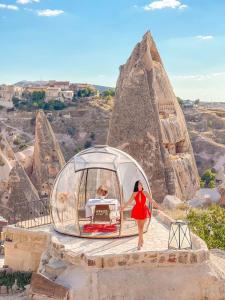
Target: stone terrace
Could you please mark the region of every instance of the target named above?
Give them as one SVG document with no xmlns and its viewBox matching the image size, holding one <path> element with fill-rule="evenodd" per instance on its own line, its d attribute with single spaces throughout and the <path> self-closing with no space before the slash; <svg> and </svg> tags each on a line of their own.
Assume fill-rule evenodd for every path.
<svg viewBox="0 0 225 300">
<path fill-rule="evenodd" d="M 154 267 L 162 265 L 164 266 L 174 264 L 190 264 L 201 263 L 209 259 L 209 252 L 205 243 L 198 237 L 192 233 L 192 240 L 193 248 L 190 250 L 178 250 L 168 249 L 169 226 L 172 219 L 166 215 L 161 211 L 153 211 L 153 216 L 147 233 L 144 234 L 145 244 L 141 251 L 137 251 L 137 236 L 123 238 L 101 239 L 94 239 L 74 237 L 58 233 L 49 225 L 34 228 L 30 230 L 8 226 L 4 229 L 4 234 L 6 241 L 9 236 L 11 241 L 5 242 L 6 258 L 7 263 L 15 264 L 14 258 L 17 252 L 21 257 L 21 262 L 16 261 L 16 267 L 35 270 L 37 266 L 42 252 L 46 252 L 47 258 L 43 257 L 44 265 L 48 262 L 68 264 L 100 268 L 104 268 L 117 266 L 146 265 L 150 265 Z M 22 256 L 28 258 L 25 266 Z"/>
<path fill-rule="evenodd" d="M 143 248 L 139 252 L 137 249 L 137 236 L 123 238 L 105 239 L 92 239 L 73 237 L 57 233 L 49 226 L 44 227 L 40 230 L 48 231 L 51 235 L 51 246 L 48 252 L 48 259 L 60 261 L 74 265 L 80 265 L 100 268 L 120 266 L 125 265 L 127 266 L 141 264 L 145 264 L 155 266 L 177 264 L 191 264 L 200 263 L 209 259 L 209 252 L 205 243 L 198 237 L 192 233 L 192 238 L 193 248 L 190 250 L 178 250 L 168 249 L 169 225 L 172 220 L 166 215 L 160 211 L 153 214 L 155 215 L 152 219 L 147 233 L 144 234 L 145 243 Z"/>
</svg>

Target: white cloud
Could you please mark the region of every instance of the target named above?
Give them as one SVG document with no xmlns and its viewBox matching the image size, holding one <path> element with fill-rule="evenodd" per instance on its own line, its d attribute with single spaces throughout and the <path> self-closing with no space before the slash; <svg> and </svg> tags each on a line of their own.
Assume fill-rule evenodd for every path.
<svg viewBox="0 0 225 300">
<path fill-rule="evenodd" d="M 62 14 L 65 12 L 62 10 L 46 9 L 45 10 L 41 10 L 37 11 L 38 16 L 48 17 L 57 16 Z"/>
<path fill-rule="evenodd" d="M 213 39 L 213 36 L 211 35 L 199 35 L 195 37 L 202 40 L 209 40 Z"/>
<path fill-rule="evenodd" d="M 183 9 L 189 7 L 186 5 L 181 3 L 181 1 L 177 0 L 157 0 L 159 1 L 154 1 L 145 6 L 144 5 L 144 10 L 148 11 L 153 10 L 158 10 L 168 8 L 177 9 Z"/>
<path fill-rule="evenodd" d="M 0 9 L 16 10 L 20 9 L 15 5 L 11 5 L 1 4 L 0 2 Z"/>
<path fill-rule="evenodd" d="M 188 7 L 189 6 L 185 4 L 181 4 L 178 8 L 180 9 L 184 9 Z"/>
<path fill-rule="evenodd" d="M 18 5 L 19 4 L 23 4 L 23 5 L 35 2 L 37 3 L 40 1 L 38 0 L 17 0 Z"/>
</svg>

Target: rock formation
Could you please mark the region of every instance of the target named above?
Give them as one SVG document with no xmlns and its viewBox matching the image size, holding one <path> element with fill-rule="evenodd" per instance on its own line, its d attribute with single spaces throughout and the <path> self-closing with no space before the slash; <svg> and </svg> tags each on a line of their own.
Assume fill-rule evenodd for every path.
<svg viewBox="0 0 225 300">
<path fill-rule="evenodd" d="M 183 200 L 190 198 L 196 191 L 199 187 L 198 173 L 184 117 L 172 88 L 151 34 L 148 31 L 144 36 L 142 42 L 137 44 L 126 64 L 120 67 L 120 75 L 117 83 L 114 109 L 112 115 L 108 136 L 108 144 L 112 146 L 117 147 L 131 154 L 141 165 L 145 171 L 151 184 L 151 188 L 155 199 L 161 202 L 166 194 L 174 195 Z"/>
<path fill-rule="evenodd" d="M 0 135 L 0 215 L 4 217 L 7 217 L 10 210 L 10 209 L 8 205 L 9 193 L 9 175 L 15 164 L 15 159 L 13 151 L 4 136 L 2 132 Z"/>
<path fill-rule="evenodd" d="M 9 175 L 9 187 L 8 191 L 9 193 L 7 204 L 7 210 L 4 214 L 4 216 L 10 223 L 14 223 L 18 221 L 28 220 L 42 215 L 44 210 L 44 206 L 40 200 L 38 193 L 36 189 L 29 178 L 21 164 L 18 162 L 16 162 L 14 167 L 11 171 Z"/>
<path fill-rule="evenodd" d="M 58 173 L 65 163 L 65 161 L 59 145 L 50 124 L 43 111 L 39 110 L 36 117 L 35 140 L 33 161 L 32 180 L 38 191 L 41 197 L 49 196 L 55 178 Z"/>
<path fill-rule="evenodd" d="M 190 137 L 193 149 L 195 156 L 196 162 L 200 176 L 202 176 L 207 169 L 213 169 L 217 172 L 216 179 L 216 183 L 224 182 L 225 152 L 225 120 L 224 105 L 218 107 L 218 103 L 212 103 L 208 108 L 208 103 L 201 103 L 198 108 L 188 109 L 184 109 L 184 113 L 187 124 Z"/>
<path fill-rule="evenodd" d="M 7 181 L 9 174 L 14 165 L 15 160 L 15 156 L 13 151 L 8 142 L 4 136 L 2 132 L 0 135 L 0 188 L 3 183 L 3 182 Z M 1 187 L 0 189 L 1 191 Z"/>
<path fill-rule="evenodd" d="M 35 217 L 40 216 L 40 212 L 43 210 L 38 193 L 29 178 L 20 162 L 17 159 L 13 151 L 3 133 L 0 139 L 0 214 L 10 222 L 8 223 L 13 223 L 17 221 L 21 221 L 25 219 L 29 219 L 31 216 Z M 32 204 L 36 201 L 39 201 L 40 205 Z"/>
</svg>

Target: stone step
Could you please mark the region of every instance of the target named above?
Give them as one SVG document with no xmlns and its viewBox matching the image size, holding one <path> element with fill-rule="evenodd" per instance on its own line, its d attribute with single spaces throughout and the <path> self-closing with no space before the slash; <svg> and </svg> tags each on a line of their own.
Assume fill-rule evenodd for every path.
<svg viewBox="0 0 225 300">
<path fill-rule="evenodd" d="M 51 258 L 47 264 L 45 266 L 45 272 L 50 275 L 51 278 L 53 278 L 57 277 L 66 269 L 67 265 L 67 263 L 63 262 L 63 261 Z"/>
<path fill-rule="evenodd" d="M 69 292 L 68 288 L 65 287 L 50 280 L 41 274 L 39 274 L 33 273 L 31 282 L 31 286 L 29 292 L 29 299 L 36 300 L 48 300 L 52 299 L 59 300 L 68 300 L 69 298 Z"/>
</svg>

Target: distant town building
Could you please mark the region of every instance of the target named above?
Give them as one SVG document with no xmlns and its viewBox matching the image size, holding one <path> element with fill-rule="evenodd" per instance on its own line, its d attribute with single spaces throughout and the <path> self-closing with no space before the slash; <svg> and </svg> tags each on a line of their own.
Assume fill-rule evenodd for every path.
<svg viewBox="0 0 225 300">
<path fill-rule="evenodd" d="M 69 90 L 70 86 L 70 82 L 68 81 L 59 81 L 51 80 L 48 82 L 48 86 L 50 87 L 59 88 L 62 90 Z"/>
<path fill-rule="evenodd" d="M 13 96 L 21 100 L 26 101 L 30 100 L 30 94 L 37 92 L 44 92 L 46 97 L 42 100 L 47 102 L 51 101 L 72 102 L 74 96 L 80 91 L 84 94 L 80 97 L 86 97 L 99 95 L 99 91 L 92 85 L 84 83 L 77 83 L 79 84 L 73 83 L 71 85 L 69 81 L 61 81 L 51 80 L 45 84 L 39 85 L 34 84 L 30 83 L 30 84 L 26 86 L 12 85 L 0 85 L 0 105 L 4 106 L 8 108 L 13 108 Z M 84 95 L 86 91 L 87 96 Z"/>
<path fill-rule="evenodd" d="M 46 92 L 47 88 L 46 86 L 27 86 L 29 87 L 25 87 L 24 90 L 25 93 L 42 92 Z"/>
<path fill-rule="evenodd" d="M 46 97 L 45 99 L 47 102 L 53 100 L 57 100 L 62 101 L 61 94 L 61 89 L 58 87 L 48 87 L 46 90 Z"/>
<path fill-rule="evenodd" d="M 13 106 L 13 97 L 18 97 L 19 99 L 22 95 L 23 88 L 13 85 L 0 85 L 0 105 L 4 106 L 8 108 L 14 107 Z"/>
<path fill-rule="evenodd" d="M 64 90 L 66 91 L 61 91 L 61 96 L 62 100 L 64 100 L 66 102 L 71 102 L 73 100 L 74 92 L 75 91 L 68 90 Z"/>
</svg>

